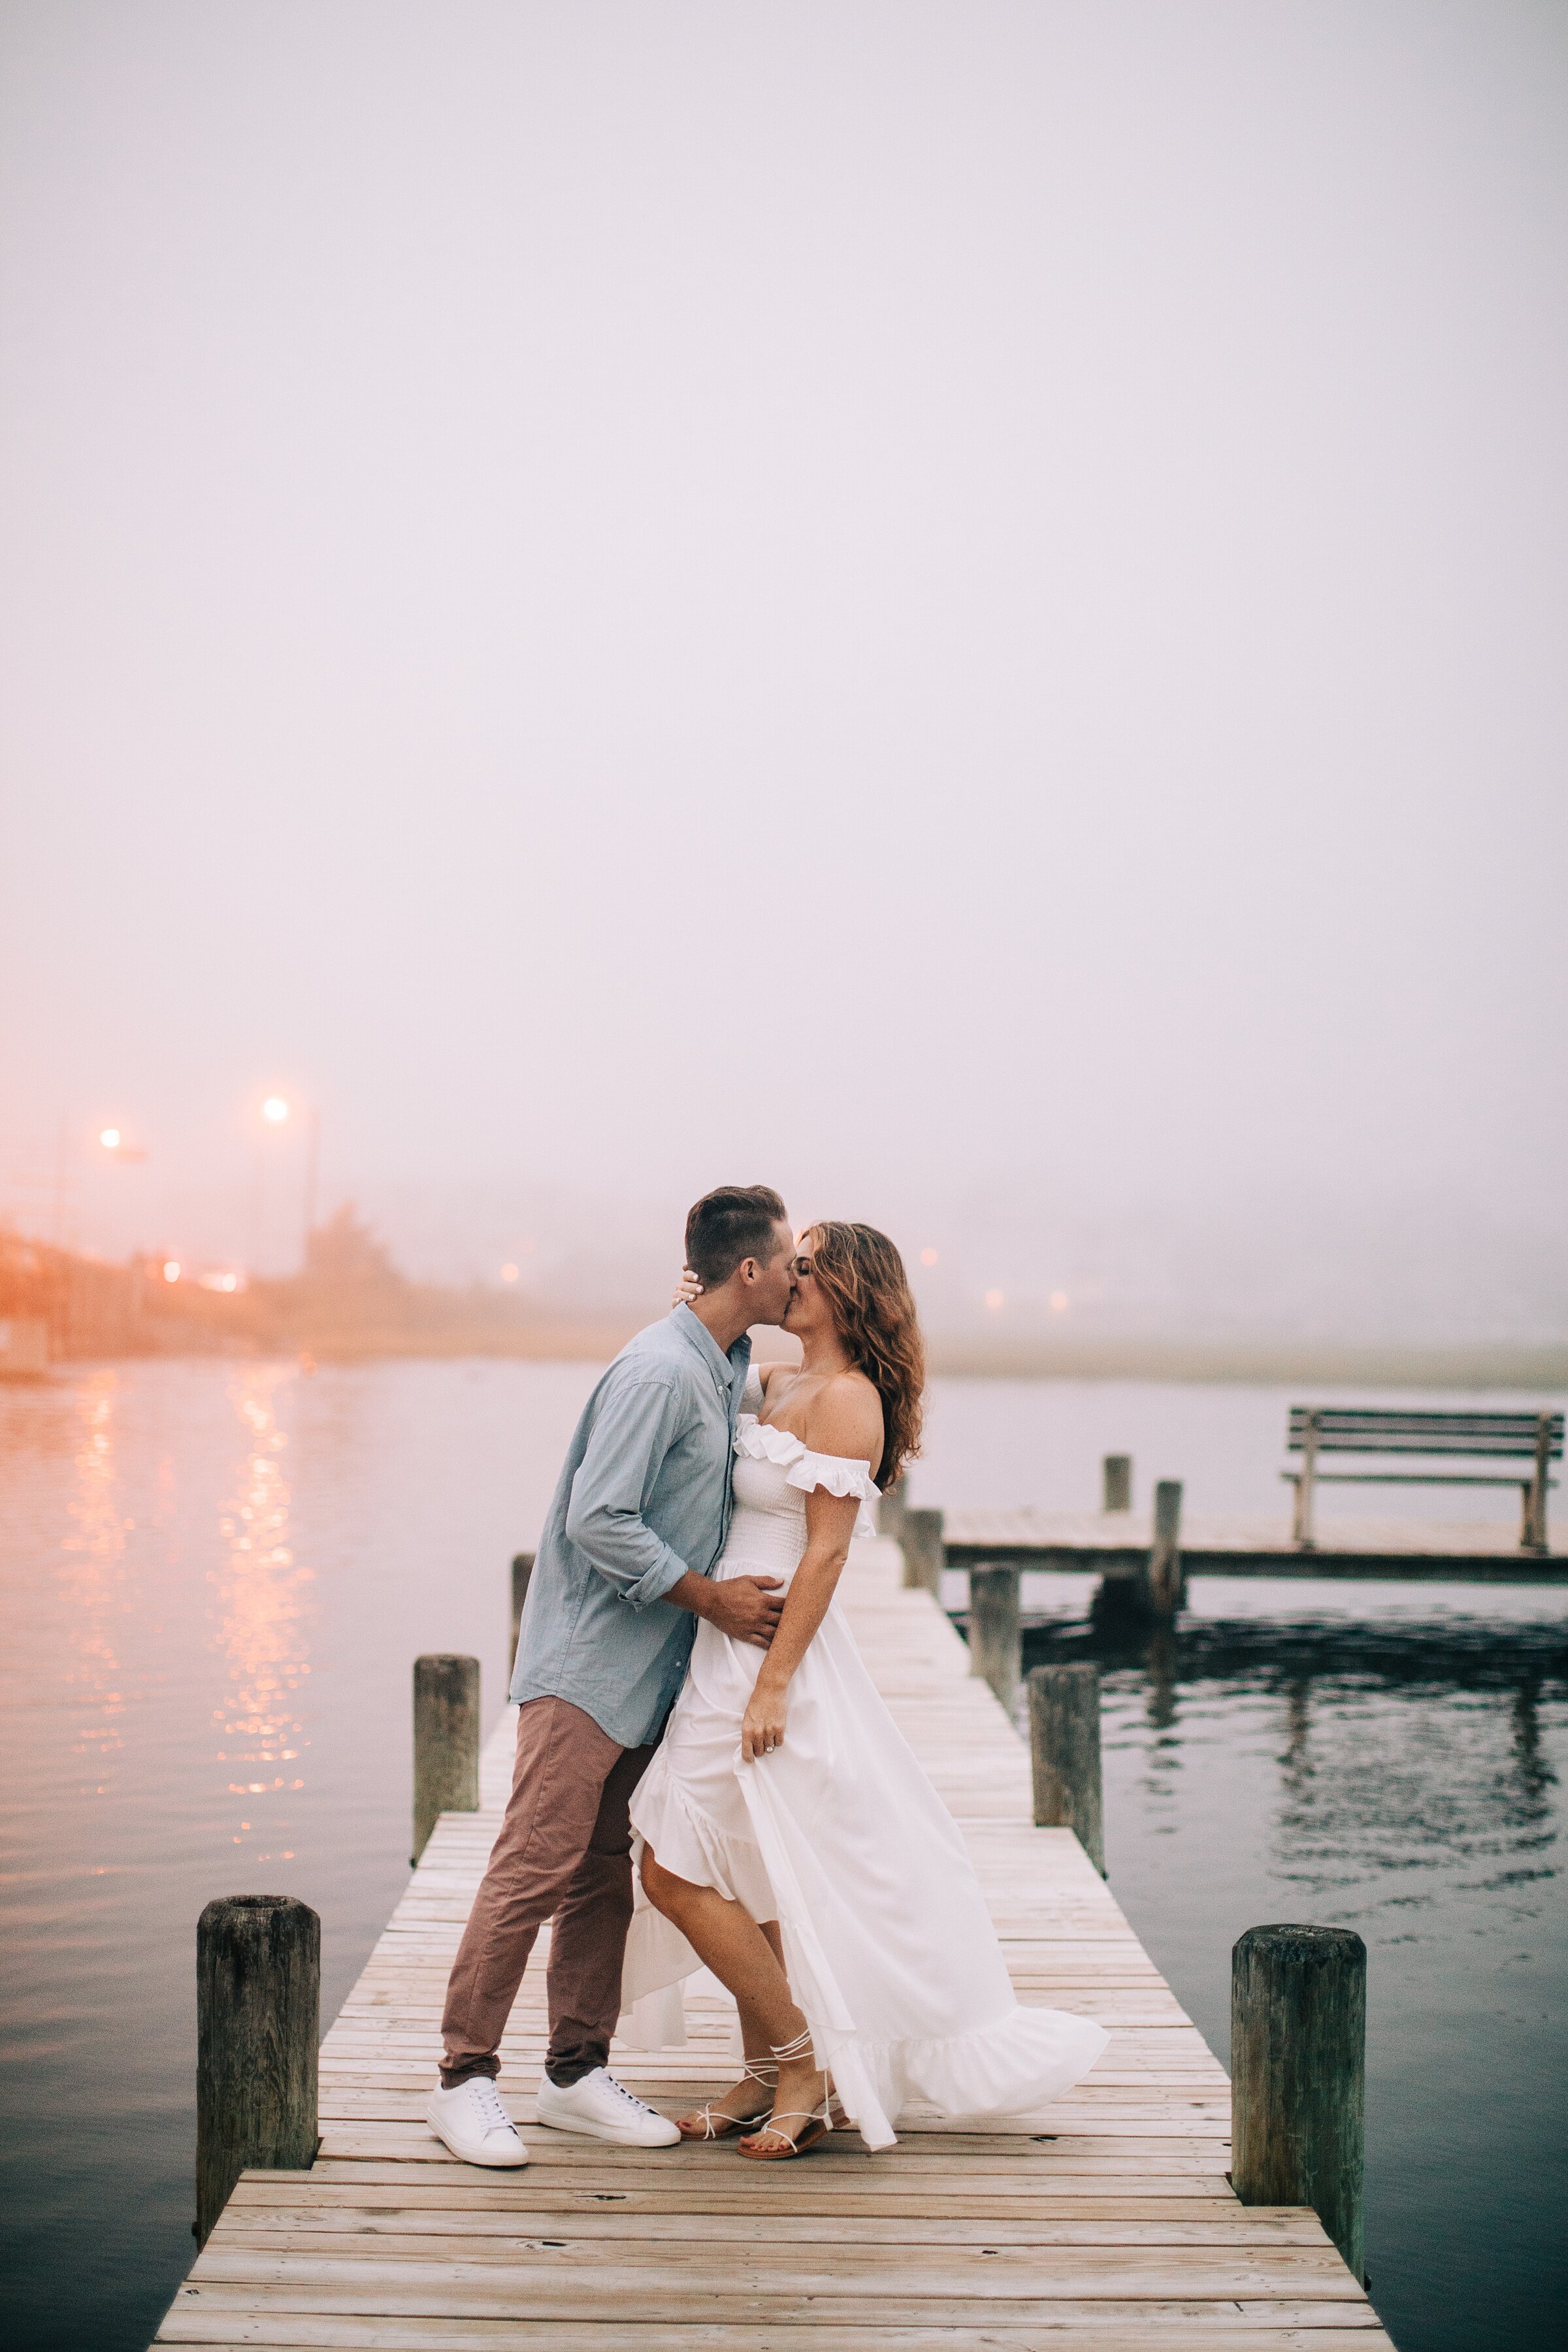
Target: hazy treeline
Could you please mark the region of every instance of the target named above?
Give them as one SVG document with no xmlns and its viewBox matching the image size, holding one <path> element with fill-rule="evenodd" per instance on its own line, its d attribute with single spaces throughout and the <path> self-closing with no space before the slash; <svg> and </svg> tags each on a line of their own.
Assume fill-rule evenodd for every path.
<svg viewBox="0 0 1568 2352">
<path fill-rule="evenodd" d="M 624 1288 L 584 1297 L 546 1265 L 528 1287 L 410 1280 L 351 1207 L 313 1234 L 300 1274 L 216 1289 L 184 1266 L 172 1282 L 159 1254 L 136 1253 L 115 1264 L 0 1231 L 0 1317 L 44 1326 L 51 1360 L 187 1353 L 305 1352 L 320 1358 L 483 1355 L 604 1360 L 667 1304 L 663 1268 L 623 1266 Z M 1553 1387 L 1568 1384 L 1568 1345 L 1545 1338 L 1404 1339 L 1251 1328 L 1132 1327 L 1049 1310 L 960 1319 L 927 1310 L 930 1362 L 934 1372 L 999 1376 L 1357 1381 L 1379 1385 Z M 788 1340 L 762 1334 L 763 1353 L 788 1351 Z"/>
</svg>

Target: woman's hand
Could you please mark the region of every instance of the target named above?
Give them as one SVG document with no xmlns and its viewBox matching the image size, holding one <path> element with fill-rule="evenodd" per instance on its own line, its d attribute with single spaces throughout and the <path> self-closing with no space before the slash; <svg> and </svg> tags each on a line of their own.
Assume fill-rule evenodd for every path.
<svg viewBox="0 0 1568 2352">
<path fill-rule="evenodd" d="M 680 1277 L 672 1297 L 672 1307 L 683 1305 L 690 1305 L 695 1298 L 702 1295 L 703 1286 L 689 1267 L 683 1267 Z"/>
<path fill-rule="evenodd" d="M 776 1750 L 784 1742 L 787 1711 L 787 1682 L 769 1680 L 764 1668 L 754 1685 L 742 1719 L 742 1759 L 749 1763 Z"/>
</svg>

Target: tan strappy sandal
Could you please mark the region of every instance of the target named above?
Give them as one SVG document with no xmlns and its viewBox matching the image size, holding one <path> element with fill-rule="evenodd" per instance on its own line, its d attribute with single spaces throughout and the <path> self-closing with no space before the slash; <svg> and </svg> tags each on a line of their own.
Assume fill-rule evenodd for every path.
<svg viewBox="0 0 1568 2352">
<path fill-rule="evenodd" d="M 750 2127 L 774 2135 L 782 2146 L 748 2146 L 742 2137 L 738 2152 L 751 2161 L 789 2161 L 804 2155 L 827 2137 L 835 2129 L 835 2107 L 838 2105 L 829 2083 L 820 2106 L 809 2111 L 774 2110 L 769 2117 Z M 804 2056 L 811 2044 L 809 2027 L 784 2045 L 772 2048 L 774 2062 L 785 2062 Z M 783 2127 L 785 2122 L 797 2120 L 804 2126 L 799 2135 L 792 2135 Z"/>
<path fill-rule="evenodd" d="M 751 2079 L 768 2095 L 769 2103 L 750 2116 L 735 2116 L 710 2104 L 703 2106 L 693 2119 L 678 2120 L 677 2126 L 684 2141 L 719 2140 L 754 2129 L 766 2122 L 771 2112 L 772 2095 L 777 2084 L 778 2066 L 775 2059 L 744 2063 L 742 2080 Z"/>
<path fill-rule="evenodd" d="M 804 2155 L 827 2137 L 836 2127 L 835 2112 L 837 2103 L 830 2090 L 819 2107 L 811 2111 L 776 2111 L 763 2122 L 751 2128 L 775 2135 L 782 2145 L 748 2145 L 742 2138 L 737 2151 L 749 2160 L 764 2161 L 791 2160 Z M 805 2127 L 799 2135 L 792 2137 L 784 2127 L 784 2119 L 801 2120 Z M 843 2109 L 837 2108 L 838 2118 L 842 2120 Z"/>
</svg>

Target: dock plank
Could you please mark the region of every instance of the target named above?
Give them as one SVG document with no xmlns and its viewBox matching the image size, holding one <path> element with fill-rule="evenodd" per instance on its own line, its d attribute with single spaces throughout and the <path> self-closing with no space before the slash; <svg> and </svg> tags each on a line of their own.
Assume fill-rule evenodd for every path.
<svg viewBox="0 0 1568 2352">
<path fill-rule="evenodd" d="M 479 1813 L 445 1816 L 321 2050 L 321 2153 L 310 2172 L 247 2172 L 160 2328 L 159 2344 L 368 2348 L 380 2352 L 1126 2352 L 1155 2343 L 1239 2352 L 1376 2352 L 1389 2343 L 1369 2303 L 1310 2210 L 1241 2208 L 1228 2187 L 1228 2081 L 1068 1831 L 1035 1829 L 1024 1747 L 931 1598 L 903 1590 L 897 1549 L 879 1540 L 857 1545 L 841 1591 L 858 1639 L 894 1717 L 963 1826 L 1021 2000 L 1092 2014 L 1110 2030 L 1110 2047 L 1087 2081 L 1033 2116 L 955 2127 L 918 2111 L 901 2120 L 899 2146 L 873 2156 L 847 2133 L 795 2167 L 747 2167 L 723 2146 L 626 2151 L 538 2126 L 532 2103 L 546 2040 L 541 1940 L 502 2048 L 501 2093 L 529 2135 L 532 2161 L 512 2175 L 457 2164 L 423 2125 L 447 1974 L 496 1832 L 510 1774 L 510 1711 L 485 1748 Z M 613 2063 L 629 2087 L 668 2109 L 702 2097 L 730 2078 L 731 2004 L 709 1979 L 688 1992 L 686 2047 L 648 2054 L 616 2046 Z"/>
</svg>

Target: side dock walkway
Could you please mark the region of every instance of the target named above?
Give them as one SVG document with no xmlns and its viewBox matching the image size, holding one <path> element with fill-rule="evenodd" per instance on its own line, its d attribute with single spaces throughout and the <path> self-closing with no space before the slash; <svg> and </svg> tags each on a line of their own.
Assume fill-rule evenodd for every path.
<svg viewBox="0 0 1568 2352">
<path fill-rule="evenodd" d="M 898 1548 L 881 1539 L 857 1545 L 840 1592 L 865 1656 L 900 1727 L 966 1833 L 1022 2000 L 1081 2011 L 1111 2029 L 1111 2047 L 1087 2081 L 1049 2109 L 1000 2129 L 952 2130 L 906 2116 L 897 2148 L 871 2157 L 850 2131 L 796 2164 L 750 2166 L 725 2145 L 626 2151 L 534 2126 L 532 2094 L 544 2051 L 543 1974 L 536 1955 L 507 2036 L 500 2087 L 533 2152 L 525 2171 L 484 2173 L 452 2161 L 423 2124 L 447 1973 L 497 1828 L 510 1773 L 510 1711 L 485 1750 L 481 1812 L 444 1814 L 397 1909 L 321 2049 L 321 2154 L 309 2173 L 246 2172 L 156 2339 L 165 2345 L 384 2347 L 384 2352 L 1136 2352 L 1208 2345 L 1231 2352 L 1374 2352 L 1390 2345 L 1363 2292 L 1309 2210 L 1243 2209 L 1228 2189 L 1229 2084 L 1068 1831 L 1033 1827 L 1026 1750 L 932 1598 L 903 1588 Z M 728 2004 L 689 1994 L 687 2049 L 613 2059 L 627 2085 L 667 2110 L 699 2102 L 730 2078 Z"/>
</svg>

